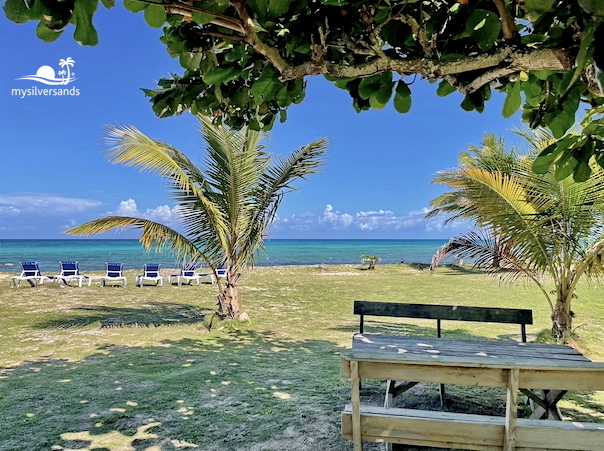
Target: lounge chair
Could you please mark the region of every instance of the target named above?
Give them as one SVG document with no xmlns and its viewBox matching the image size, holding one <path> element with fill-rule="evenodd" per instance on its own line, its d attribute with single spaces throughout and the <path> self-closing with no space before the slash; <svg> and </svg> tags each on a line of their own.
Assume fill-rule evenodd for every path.
<svg viewBox="0 0 604 451">
<path fill-rule="evenodd" d="M 46 280 L 51 281 L 53 280 L 53 276 L 44 276 L 42 275 L 37 262 L 21 262 L 22 271 L 20 275 L 12 277 L 12 281 L 13 287 L 18 288 L 20 285 L 21 281 L 26 280 L 32 287 L 39 284 L 43 284 Z"/>
<path fill-rule="evenodd" d="M 127 279 L 123 272 L 123 263 L 106 263 L 106 274 L 101 279 L 101 286 L 106 286 L 108 283 L 112 285 L 116 283 L 122 283 L 122 286 L 125 288 L 127 284 Z"/>
<path fill-rule="evenodd" d="M 183 265 L 179 274 L 171 274 L 168 279 L 169 284 L 173 284 L 172 279 L 176 279 L 177 286 L 181 286 L 183 282 L 190 285 L 192 281 L 196 281 L 197 285 L 200 285 L 202 275 L 196 274 L 196 264 L 183 264 Z"/>
<path fill-rule="evenodd" d="M 90 276 L 85 275 L 81 275 L 77 261 L 72 261 L 66 262 L 60 261 L 61 273 L 57 276 L 55 276 L 56 279 L 61 280 L 67 285 L 70 286 L 72 281 L 76 280 L 78 287 L 82 287 L 84 282 L 90 287 L 92 283 L 92 280 Z"/>
<path fill-rule="evenodd" d="M 144 267 L 143 274 L 136 277 L 136 281 L 135 284 L 141 287 L 143 286 L 145 281 L 155 282 L 155 285 L 163 286 L 163 278 L 160 274 L 160 264 L 145 264 Z"/>
<path fill-rule="evenodd" d="M 219 279 L 221 278 L 226 279 L 227 277 L 227 270 L 224 268 L 219 268 L 217 269 L 216 270 L 216 274 Z"/>
</svg>

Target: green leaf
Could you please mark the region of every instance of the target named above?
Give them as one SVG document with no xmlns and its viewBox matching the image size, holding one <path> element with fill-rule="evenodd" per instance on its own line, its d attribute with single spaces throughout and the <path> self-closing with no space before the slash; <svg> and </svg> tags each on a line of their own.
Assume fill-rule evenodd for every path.
<svg viewBox="0 0 604 451">
<path fill-rule="evenodd" d="M 439 85 L 436 92 L 439 97 L 444 97 L 456 91 L 456 90 L 448 81 L 444 80 L 442 80 L 439 84 Z"/>
<path fill-rule="evenodd" d="M 238 77 L 240 73 L 240 69 L 231 65 L 230 67 L 217 67 L 210 70 L 202 75 L 203 82 L 209 85 L 218 85 L 229 82 Z"/>
<path fill-rule="evenodd" d="M 466 23 L 466 31 L 484 52 L 491 49 L 496 41 L 501 31 L 501 22 L 498 15 L 488 10 L 477 9 L 471 14 Z"/>
<path fill-rule="evenodd" d="M 504 118 L 509 118 L 520 108 L 521 104 L 521 97 L 520 90 L 521 86 L 519 81 L 509 84 L 508 87 L 507 95 L 504 101 L 503 109 L 503 113 Z"/>
<path fill-rule="evenodd" d="M 589 14 L 596 16 L 604 17 L 604 2 L 601 0 L 577 0 L 577 2 L 581 8 Z"/>
<path fill-rule="evenodd" d="M 280 17 L 287 12 L 291 3 L 294 0 L 268 0 L 268 17 L 271 19 L 276 19 Z"/>
<path fill-rule="evenodd" d="M 388 103 L 392 95 L 393 82 L 388 82 L 390 83 L 382 84 L 378 90 L 373 92 L 369 99 L 370 106 L 375 109 L 379 110 L 384 108 Z"/>
<path fill-rule="evenodd" d="M 339 78 L 341 79 L 336 79 L 333 81 L 335 86 L 339 88 L 340 89 L 347 89 L 347 86 L 350 81 L 355 80 L 355 78 Z"/>
<path fill-rule="evenodd" d="M 196 23 L 202 25 L 210 23 L 210 22 L 216 18 L 216 16 L 214 15 L 199 12 L 195 11 L 196 12 L 192 12 L 192 20 Z"/>
<path fill-rule="evenodd" d="M 532 167 L 533 172 L 537 174 L 543 174 L 547 173 L 552 164 L 561 152 L 562 150 L 558 145 L 558 141 L 547 146 L 543 151 L 542 150 L 533 162 Z"/>
<path fill-rule="evenodd" d="M 115 0 L 101 0 L 102 3 L 105 8 L 110 9 L 114 7 L 115 5 Z"/>
<path fill-rule="evenodd" d="M 24 0 L 6 0 L 3 9 L 7 18 L 11 21 L 18 24 L 26 23 L 30 18 L 30 10 L 27 6 Z"/>
<path fill-rule="evenodd" d="M 36 28 L 36 34 L 38 38 L 48 43 L 56 41 L 62 34 L 62 31 L 57 31 L 47 28 L 41 21 Z"/>
<path fill-rule="evenodd" d="M 74 6 L 73 19 L 75 19 L 75 26 L 74 39 L 81 45 L 96 46 L 99 41 L 97 32 L 92 23 L 92 19 L 98 5 L 98 0 L 75 0 Z"/>
<path fill-rule="evenodd" d="M 281 86 L 282 85 L 278 79 L 278 72 L 271 67 L 273 66 L 266 66 L 260 77 L 252 84 L 251 91 L 257 102 L 259 104 L 266 100 L 272 100 Z"/>
<path fill-rule="evenodd" d="M 381 84 L 380 82 L 381 80 L 380 74 L 369 77 L 363 78 L 360 83 L 358 89 L 359 96 L 364 100 L 368 100 L 374 92 L 380 88 Z"/>
<path fill-rule="evenodd" d="M 527 17 L 531 22 L 535 22 L 543 15 L 551 11 L 553 7 L 557 0 L 525 0 L 524 4 L 525 9 L 527 12 Z"/>
<path fill-rule="evenodd" d="M 182 52 L 179 57 L 179 62 L 182 67 L 186 69 L 193 70 L 198 69 L 203 55 L 202 53 L 198 53 Z"/>
<path fill-rule="evenodd" d="M 573 172 L 573 180 L 577 183 L 579 183 L 587 181 L 591 175 L 592 171 L 588 161 L 580 161 L 578 165 L 575 168 Z"/>
<path fill-rule="evenodd" d="M 592 21 L 588 22 L 584 29 L 578 54 L 576 58 L 574 72 L 572 72 L 572 77 L 568 81 L 563 93 L 564 96 L 573 86 L 583 72 L 583 69 L 592 61 L 596 43 L 594 39 L 596 30 L 603 20 L 598 21 Z"/>
<path fill-rule="evenodd" d="M 460 105 L 463 110 L 468 111 L 472 111 L 476 109 L 476 106 L 473 99 L 470 95 L 466 95 Z"/>
<path fill-rule="evenodd" d="M 534 76 L 530 76 L 528 80 L 520 83 L 521 89 L 524 93 L 527 104 L 533 107 L 538 107 L 545 98 L 545 94 L 542 81 Z"/>
<path fill-rule="evenodd" d="M 395 92 L 395 96 L 393 102 L 394 107 L 397 112 L 404 114 L 410 111 L 412 104 L 412 99 L 411 92 L 407 84 L 403 80 L 399 80 L 396 87 Z"/>
<path fill-rule="evenodd" d="M 248 0 L 247 3 L 250 8 L 254 11 L 257 18 L 259 22 L 265 22 L 267 18 L 268 8 L 268 0 Z"/>
<path fill-rule="evenodd" d="M 146 22 L 150 27 L 155 28 L 161 28 L 167 19 L 167 15 L 164 7 L 160 5 L 148 4 L 144 11 L 144 18 Z"/>
<path fill-rule="evenodd" d="M 577 159 L 579 163 L 575 168 L 573 172 L 573 178 L 575 182 L 583 182 L 588 180 L 591 174 L 591 169 L 589 165 L 589 161 L 594 153 L 594 141 L 590 139 L 586 139 L 582 147 L 578 149 L 574 149 L 574 154 Z"/>
<path fill-rule="evenodd" d="M 567 149 L 554 163 L 555 173 L 555 178 L 557 181 L 561 181 L 569 176 L 573 173 L 575 168 L 579 162 L 574 156 L 571 150 Z"/>
<path fill-rule="evenodd" d="M 146 5 L 148 4 L 133 0 L 124 0 L 124 6 L 127 10 L 135 13 L 143 10 L 148 6 Z"/>
</svg>

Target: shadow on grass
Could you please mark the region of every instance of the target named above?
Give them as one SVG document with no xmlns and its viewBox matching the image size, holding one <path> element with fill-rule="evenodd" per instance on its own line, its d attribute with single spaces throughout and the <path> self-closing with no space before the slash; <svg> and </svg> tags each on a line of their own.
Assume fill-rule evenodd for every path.
<svg viewBox="0 0 604 451">
<path fill-rule="evenodd" d="M 32 327 L 42 329 L 53 328 L 81 327 L 100 322 L 102 328 L 132 326 L 152 326 L 175 325 L 203 323 L 206 316 L 214 313 L 207 309 L 201 309 L 190 305 L 164 302 L 151 302 L 140 307 L 134 308 L 126 308 L 110 306 L 86 305 L 75 308 L 71 315 L 67 315 L 34 324 Z"/>
<path fill-rule="evenodd" d="M 341 438 L 339 430 L 340 411 L 350 396 L 349 382 L 339 376 L 339 349 L 331 342 L 318 340 L 298 341 L 279 339 L 267 333 L 244 331 L 227 333 L 203 333 L 197 338 L 163 342 L 151 347 L 100 346 L 88 357 L 80 361 L 54 360 L 31 361 L 0 371 L 0 451 L 70 450 L 87 449 L 116 451 L 171 450 L 195 448 L 207 451 L 250 450 L 349 450 L 349 443 Z"/>
</svg>

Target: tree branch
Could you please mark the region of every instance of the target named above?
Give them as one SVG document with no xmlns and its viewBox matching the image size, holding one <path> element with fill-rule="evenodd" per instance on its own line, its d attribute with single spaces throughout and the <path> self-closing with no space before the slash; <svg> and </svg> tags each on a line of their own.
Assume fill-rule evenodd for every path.
<svg viewBox="0 0 604 451">
<path fill-rule="evenodd" d="M 325 62 L 321 64 L 305 63 L 298 66 L 286 66 L 281 72 L 283 81 L 298 79 L 308 75 L 328 75 L 338 78 L 359 78 L 371 76 L 383 72 L 390 71 L 397 72 L 404 75 L 417 74 L 429 79 L 444 78 L 448 76 L 475 71 L 483 71 L 473 82 L 457 88 L 465 93 L 474 92 L 485 84 L 499 77 L 522 71 L 539 70 L 565 70 L 565 66 L 561 60 L 561 50 L 542 49 L 525 51 L 508 48 L 504 48 L 491 55 L 481 55 L 448 62 L 440 62 L 427 59 L 415 59 L 377 58 L 370 62 L 353 66 L 348 66 Z"/>
<path fill-rule="evenodd" d="M 244 37 L 244 41 L 254 48 L 254 50 L 267 58 L 272 63 L 274 67 L 282 73 L 290 68 L 289 64 L 281 55 L 278 50 L 265 44 L 265 43 L 260 40 L 254 28 L 254 24 L 245 7 L 245 0 L 231 0 L 231 4 L 237 12 L 242 22 Z"/>
<path fill-rule="evenodd" d="M 193 12 L 196 12 L 213 16 L 214 18 L 211 23 L 243 34 L 244 30 L 241 22 L 236 19 L 226 15 L 217 13 L 202 9 L 186 3 L 182 3 L 178 1 L 172 1 L 172 2 L 160 4 L 165 7 L 166 13 L 181 15 L 181 16 L 191 18 Z M 134 0 L 138 2 L 155 5 L 159 3 L 149 0 Z"/>
<path fill-rule="evenodd" d="M 504 38 L 509 41 L 517 40 L 518 36 L 518 30 L 514 20 L 509 11 L 506 7 L 503 0 L 493 0 L 496 6 L 500 16 Z"/>
</svg>

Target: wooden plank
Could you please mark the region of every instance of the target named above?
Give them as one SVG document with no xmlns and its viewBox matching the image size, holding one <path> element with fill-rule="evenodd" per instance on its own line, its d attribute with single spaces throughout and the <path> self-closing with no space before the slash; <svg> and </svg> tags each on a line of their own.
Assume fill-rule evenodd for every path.
<svg viewBox="0 0 604 451">
<path fill-rule="evenodd" d="M 511 369 L 509 373 L 507 391 L 506 412 L 505 421 L 505 429 L 503 451 L 515 451 L 516 439 L 517 414 L 518 400 L 518 393 L 519 371 L 518 369 Z"/>
<path fill-rule="evenodd" d="M 473 450 L 494 450 L 501 451 L 502 447 L 504 426 L 502 417 L 492 417 L 476 415 L 421 411 L 409 409 L 388 409 L 377 407 L 362 406 L 361 417 L 361 425 L 364 440 L 369 441 L 407 444 Z M 344 438 L 351 439 L 351 417 L 350 406 L 342 413 L 342 434 Z"/>
<path fill-rule="evenodd" d="M 552 451 L 559 450 L 602 451 L 604 448 L 604 424 L 598 423 L 585 423 L 565 421 L 524 419 L 519 419 L 516 434 L 517 446 L 516 450 L 519 451 L 526 449 L 535 449 Z"/>
<path fill-rule="evenodd" d="M 604 368 L 595 368 L 592 372 L 586 369 L 576 368 L 562 368 L 560 369 L 540 369 L 536 370 L 530 369 L 521 369 L 520 376 L 519 387 L 525 389 L 542 389 L 546 388 L 550 390 L 604 391 Z"/>
<path fill-rule="evenodd" d="M 411 381 L 415 381 L 450 384 L 480 386 L 507 387 L 507 368 L 473 368 L 470 372 L 467 368 L 450 366 L 446 367 L 436 367 L 429 365 L 404 365 L 394 362 L 373 362 L 359 361 L 359 374 L 361 378 L 384 380 Z"/>
<path fill-rule="evenodd" d="M 526 309 L 519 309 L 442 305 L 380 302 L 354 301 L 354 314 L 363 315 L 397 317 L 467 321 L 524 324 L 533 324 L 532 310 Z"/>
<path fill-rule="evenodd" d="M 446 412 L 361 406 L 361 425 L 364 441 L 370 441 L 473 450 L 502 451 L 503 447 L 506 420 L 502 417 L 487 416 Z M 604 442 L 604 424 L 571 422 L 544 420 L 517 419 L 515 451 L 531 451 L 544 450 L 602 451 Z M 352 439 L 352 406 L 347 404 L 342 414 L 342 436 L 346 439 Z"/>
<path fill-rule="evenodd" d="M 406 354 L 410 356 L 418 355 L 445 356 L 484 359 L 488 360 L 517 358 L 530 359 L 541 361 L 555 359 L 559 361 L 568 360 L 574 362 L 581 361 L 590 362 L 590 360 L 571 347 L 562 345 L 545 345 L 534 343 L 522 343 L 511 341 L 468 340 L 457 340 L 391 335 L 367 334 L 356 334 L 353 339 L 352 347 L 353 353 L 371 352 L 379 355 Z M 547 358 L 543 356 L 547 353 Z"/>
<path fill-rule="evenodd" d="M 349 379 L 351 374 L 350 369 L 350 360 L 348 355 L 344 352 L 341 353 L 341 357 L 340 376 L 343 378 Z"/>
<path fill-rule="evenodd" d="M 362 451 L 362 438 L 360 414 L 360 392 L 359 363 L 356 361 L 350 361 L 351 373 L 351 378 L 352 394 L 351 398 L 352 404 L 352 434 L 354 451 Z"/>
<path fill-rule="evenodd" d="M 362 360 L 368 362 L 396 362 L 400 364 L 411 365 L 419 364 L 423 365 L 442 366 L 456 366 L 470 368 L 510 368 L 514 367 L 525 370 L 554 370 L 557 368 L 567 371 L 584 372 L 600 372 L 604 371 L 604 362 L 585 362 L 581 361 L 575 362 L 564 360 L 549 359 L 545 358 L 541 359 L 524 359 L 520 357 L 516 358 L 509 357 L 503 358 L 467 357 L 443 356 L 437 354 L 415 355 L 410 355 L 403 352 L 397 353 L 392 353 L 387 355 L 374 352 L 361 352 L 353 351 L 349 357 L 353 360 Z"/>
</svg>

